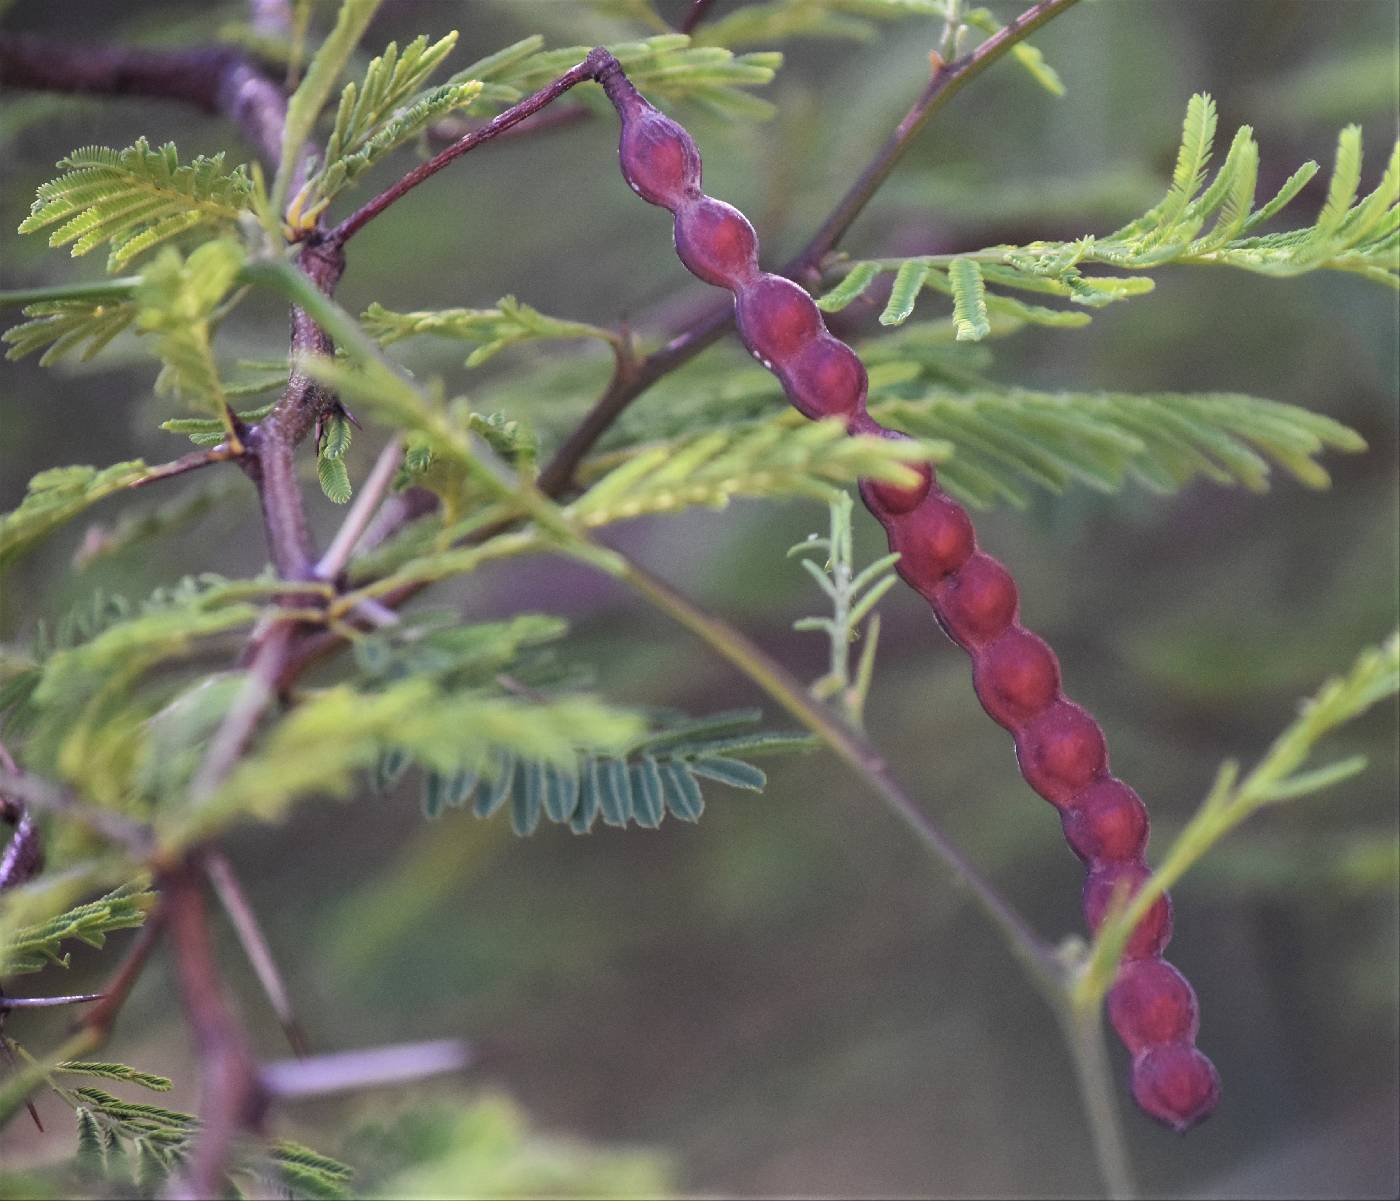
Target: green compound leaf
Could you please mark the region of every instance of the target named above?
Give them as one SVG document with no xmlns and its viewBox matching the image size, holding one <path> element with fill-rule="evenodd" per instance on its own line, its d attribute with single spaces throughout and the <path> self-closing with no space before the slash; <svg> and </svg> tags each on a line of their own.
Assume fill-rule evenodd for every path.
<svg viewBox="0 0 1400 1201">
<path fill-rule="evenodd" d="M 146 465 L 139 459 L 99 469 L 91 466 L 75 466 L 49 469 L 36 475 L 31 479 L 25 496 L 18 508 L 0 517 L 0 566 L 4 565 L 34 545 L 67 521 L 108 496 L 123 491 L 146 474 Z"/>
<path fill-rule="evenodd" d="M 1355 125 L 1341 130 L 1326 199 L 1314 224 L 1281 233 L 1255 233 L 1290 203 L 1318 170 L 1316 163 L 1304 163 L 1266 205 L 1254 210 L 1260 152 L 1249 125 L 1239 128 L 1213 181 L 1205 185 L 1217 123 L 1214 102 L 1202 93 L 1189 102 L 1171 185 L 1161 202 L 1113 233 L 1062 242 L 1036 241 L 1023 246 L 1002 245 L 960 255 L 935 255 L 852 262 L 840 267 L 846 274 L 818 303 L 828 311 L 840 310 L 865 291 L 880 274 L 895 272 L 895 294 L 880 320 L 890 325 L 909 318 L 919 291 L 913 284 L 952 295 L 960 339 L 975 340 L 992 332 L 987 315 L 1003 314 L 1027 323 L 1069 326 L 1087 324 L 1088 314 L 1025 304 L 1003 294 L 1007 289 L 1059 296 L 1078 306 L 1099 307 L 1153 290 L 1147 276 L 1086 275 L 1083 268 L 1095 264 L 1140 273 L 1168 264 L 1217 264 L 1281 278 L 1318 270 L 1349 272 L 1400 289 L 1400 143 L 1394 144 L 1378 186 L 1358 200 L 1362 171 L 1361 132 Z M 969 264 L 981 271 L 985 309 L 977 301 L 978 287 Z"/>
<path fill-rule="evenodd" d="M 48 367 L 76 351 L 81 361 L 89 361 L 117 336 L 132 325 L 138 312 L 134 302 L 119 299 L 97 300 L 74 299 L 42 302 L 26 306 L 22 313 L 28 320 L 5 331 L 0 340 L 8 344 L 5 359 L 15 361 L 43 348 L 39 364 Z"/>
<path fill-rule="evenodd" d="M 325 496 L 334 504 L 346 504 L 351 498 L 353 491 L 346 466 L 340 458 L 331 458 L 323 455 L 317 458 L 317 471 L 318 481 Z"/>
<path fill-rule="evenodd" d="M 173 142 L 153 151 L 144 137 L 123 151 L 97 146 L 75 150 L 57 164 L 68 172 L 40 187 L 30 215 L 18 227 L 22 235 L 58 225 L 50 234 L 49 245 L 57 247 L 71 244 L 74 258 L 105 244 L 111 246 L 107 269 L 114 273 L 145 252 L 175 237 L 197 229 L 204 237 L 233 232 L 241 215 L 252 210 L 253 184 L 244 166 L 225 172 L 223 153 L 210 158 L 198 156 L 189 165 L 181 165 Z"/>
<path fill-rule="evenodd" d="M 414 336 L 431 335 L 477 344 L 466 360 L 467 367 L 477 367 L 507 347 L 528 341 L 549 340 L 594 339 L 617 345 L 618 335 L 604 328 L 550 317 L 508 295 L 492 309 L 451 309 L 411 312 L 394 312 L 374 302 L 363 315 L 362 321 L 367 332 L 385 345 Z"/>
<path fill-rule="evenodd" d="M 991 329 L 988 313 L 985 285 L 980 268 L 973 259 L 958 258 L 948 265 L 948 276 L 954 303 L 954 320 L 957 330 L 957 341 L 977 341 L 987 336 Z"/>
<path fill-rule="evenodd" d="M 141 926 L 156 902 L 156 895 L 140 885 L 129 885 L 115 890 L 96 900 L 84 903 L 39 923 L 23 926 L 10 932 L 6 941 L 0 944 L 0 975 L 16 975 L 36 972 L 51 964 L 67 967 L 69 957 L 62 949 L 63 942 L 76 940 L 94 947 L 102 947 L 109 933 Z"/>
<path fill-rule="evenodd" d="M 185 259 L 169 247 L 147 269 L 134 295 L 138 309 L 136 325 L 144 333 L 155 334 L 155 352 L 164 364 L 175 393 L 182 400 L 227 421 L 227 399 L 212 349 L 214 314 L 233 287 L 244 259 L 242 247 L 233 241 L 222 240 L 203 243 Z"/>
<path fill-rule="evenodd" d="M 58 1064 L 54 1070 L 65 1074 L 124 1081 L 134 1083 L 156 1092 L 169 1092 L 173 1082 L 167 1077 L 141 1071 L 121 1063 L 82 1061 L 65 1061 Z"/>
<path fill-rule="evenodd" d="M 458 36 L 454 31 L 431 45 L 426 36 L 419 36 L 399 50 L 397 42 L 390 42 L 383 52 L 371 61 L 361 82 L 347 84 L 341 94 L 334 125 L 319 164 L 288 208 L 288 224 L 299 229 L 311 229 L 332 199 L 390 153 L 417 137 L 429 124 L 471 105 L 482 92 L 482 82 L 472 79 L 422 90 L 424 83 L 453 49 Z"/>
<path fill-rule="evenodd" d="M 723 508 L 732 498 L 804 495 L 825 498 L 833 487 L 868 478 L 908 484 L 914 479 L 907 464 L 943 457 L 944 448 L 937 444 L 847 435 L 842 420 L 832 419 L 799 425 L 752 425 L 739 429 L 717 430 L 662 446 L 636 450 L 595 483 L 566 510 L 570 518 L 589 528 L 649 513 L 674 511 L 697 506 Z M 601 457 L 590 462 L 589 476 L 610 460 Z"/>
<path fill-rule="evenodd" d="M 717 46 L 695 46 L 687 35 L 665 34 L 638 41 L 607 43 L 607 49 L 616 57 L 634 84 L 650 98 L 665 103 L 691 102 L 717 115 L 737 119 L 767 119 L 775 111 L 772 105 L 745 90 L 770 83 L 783 58 L 776 52 L 735 53 Z M 594 47 L 585 44 L 543 51 L 540 39 L 527 39 L 458 72 L 448 83 L 477 79 L 486 83 L 474 113 L 502 109 L 541 87 L 584 58 Z"/>
</svg>

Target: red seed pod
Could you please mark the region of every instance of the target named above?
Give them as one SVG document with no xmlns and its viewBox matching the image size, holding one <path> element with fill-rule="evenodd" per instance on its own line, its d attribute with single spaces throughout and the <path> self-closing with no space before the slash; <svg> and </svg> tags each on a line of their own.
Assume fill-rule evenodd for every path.
<svg viewBox="0 0 1400 1201">
<path fill-rule="evenodd" d="M 937 599 L 940 619 L 953 638 L 965 647 L 976 647 L 1002 634 L 1015 619 L 1018 602 L 1017 589 L 1010 575 L 998 561 L 979 550 L 958 571 L 943 582 Z"/>
<path fill-rule="evenodd" d="M 801 347 L 781 372 L 789 400 L 807 417 L 814 419 L 851 414 L 864 405 L 867 383 L 866 371 L 860 359 L 851 348 L 823 332 Z"/>
<path fill-rule="evenodd" d="M 933 484 L 933 472 L 928 463 L 910 463 L 910 467 L 918 473 L 920 482 L 909 487 L 874 480 L 863 482 L 862 493 L 868 505 L 887 514 L 902 514 L 910 511 L 923 501 Z M 858 419 L 848 423 L 848 432 L 852 434 L 874 434 L 897 440 L 907 440 L 907 436 L 881 427 L 865 414 L 862 407 Z"/>
<path fill-rule="evenodd" d="M 1125 963 L 1108 995 L 1107 1008 L 1110 1021 L 1129 1051 L 1135 1054 L 1151 1047 L 1170 1043 L 1194 1041 L 1198 1026 L 1198 1007 L 1194 991 L 1178 970 L 1161 959 L 1149 958 Z"/>
<path fill-rule="evenodd" d="M 928 600 L 942 627 L 972 655 L 976 693 L 989 716 L 1013 732 L 1022 774 L 1034 789 L 1061 810 L 1066 840 L 1089 867 L 1082 900 L 1089 928 L 1097 933 L 1118 885 L 1130 896 L 1150 875 L 1142 859 L 1148 832 L 1147 814 L 1137 794 L 1109 774 L 1105 740 L 1093 717 L 1061 695 L 1059 665 L 1048 645 L 1019 625 L 1016 586 L 999 562 L 979 552 L 968 513 L 940 490 L 932 469 L 922 466 L 918 484 L 905 488 L 865 480 L 860 493 L 900 555 L 897 572 Z M 622 158 L 626 178 L 643 197 L 676 213 L 676 248 L 684 264 L 700 278 L 735 292 L 737 327 L 746 346 L 781 379 L 794 406 L 811 418 L 841 415 L 851 435 L 902 437 L 875 422 L 866 409 L 867 376 L 858 356 L 828 333 L 813 300 L 793 282 L 758 271 L 754 231 L 738 211 L 700 194 L 700 163 L 693 144 L 683 129 L 654 111 L 610 61 L 598 74 L 623 123 Z M 1171 934 L 1171 905 L 1164 894 L 1132 932 L 1109 1001 L 1110 1019 L 1134 1057 L 1133 1094 L 1146 1112 L 1182 1131 L 1211 1112 L 1220 1088 L 1213 1067 L 1194 1047 L 1198 1005 L 1188 983 L 1159 957 Z"/>
<path fill-rule="evenodd" d="M 701 160 L 692 138 L 683 127 L 655 110 L 651 110 L 623 122 L 619 149 L 622 171 L 629 185 L 644 199 L 653 204 L 672 208 L 686 196 L 698 195 L 702 179 Z"/>
<path fill-rule="evenodd" d="M 1123 886 L 1125 901 L 1134 895 L 1151 873 L 1141 861 L 1106 862 L 1093 865 L 1086 879 L 1083 892 L 1083 906 L 1086 922 L 1092 932 L 1097 933 L 1117 889 Z M 1156 900 L 1131 934 L 1124 952 L 1124 961 L 1159 956 L 1170 940 L 1172 927 L 1170 899 L 1164 894 Z"/>
<path fill-rule="evenodd" d="M 702 197 L 677 209 L 674 230 L 675 244 L 678 255 L 689 270 L 708 283 L 733 289 L 743 286 L 757 274 L 757 237 L 746 217 L 732 206 L 708 197 Z"/>
<path fill-rule="evenodd" d="M 1084 860 L 1120 861 L 1140 858 L 1146 846 L 1149 824 L 1146 808 L 1136 792 L 1115 777 L 1106 777 L 1091 784 L 1074 798 L 1070 807 L 1063 811 L 1062 820 L 1066 839 L 1071 848 Z"/>
<path fill-rule="evenodd" d="M 918 507 L 889 521 L 887 525 L 890 548 L 902 555 L 895 568 L 905 581 L 931 599 L 937 585 L 944 577 L 961 567 L 975 550 L 975 540 L 970 519 L 961 506 L 932 491 Z"/>
<path fill-rule="evenodd" d="M 1180 1133 L 1185 1132 L 1210 1114 L 1218 1104 L 1220 1089 L 1219 1078 L 1209 1059 L 1188 1042 L 1177 1042 L 1153 1048 L 1134 1061 L 1132 1072 L 1132 1089 L 1134 1097 L 1143 1110 Z"/>
<path fill-rule="evenodd" d="M 1092 717 L 1077 704 L 1061 698 L 1016 733 L 1016 752 L 1023 776 L 1040 795 L 1058 807 L 1067 806 L 1075 795 L 1107 769 L 1107 753 L 1102 731 Z"/>
<path fill-rule="evenodd" d="M 1014 731 L 1029 718 L 1049 706 L 1059 693 L 1060 685 L 1059 665 L 1053 652 L 1039 637 L 1020 627 L 1013 627 L 983 647 L 974 660 L 974 687 L 985 710 L 998 723 Z"/>
<path fill-rule="evenodd" d="M 820 313 L 811 297 L 800 286 L 780 277 L 765 274 L 736 295 L 736 321 L 741 338 L 750 351 L 771 371 L 791 361 L 806 344 L 824 332 Z"/>
</svg>

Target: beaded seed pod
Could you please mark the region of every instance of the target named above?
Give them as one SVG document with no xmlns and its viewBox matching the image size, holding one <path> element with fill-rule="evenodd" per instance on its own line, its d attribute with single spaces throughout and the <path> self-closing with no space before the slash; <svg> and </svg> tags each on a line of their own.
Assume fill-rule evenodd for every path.
<svg viewBox="0 0 1400 1201">
<path fill-rule="evenodd" d="M 1032 788 L 1059 811 L 1067 842 L 1087 867 L 1082 903 L 1088 927 L 1095 932 L 1119 888 L 1132 895 L 1150 875 L 1144 856 L 1150 821 L 1139 795 L 1110 772 L 1105 739 L 1097 721 L 1063 694 L 1058 659 L 1044 641 L 1020 625 L 1017 586 L 1001 563 L 980 549 L 967 511 L 939 489 L 933 470 L 923 465 L 917 485 L 905 488 L 867 481 L 860 488 L 865 504 L 886 531 L 902 579 L 926 599 L 943 631 L 971 656 L 974 688 L 987 714 L 1012 733 L 1020 772 Z M 904 437 L 878 424 L 866 411 L 867 373 L 857 353 L 828 333 L 820 310 L 802 287 L 758 268 L 756 232 L 740 211 L 703 193 L 701 159 L 690 134 L 647 102 L 611 61 L 597 75 L 621 118 L 620 158 L 623 175 L 638 196 L 673 213 L 676 254 L 698 278 L 733 292 L 739 336 L 753 355 L 779 378 L 791 403 L 809 419 L 840 417 L 851 434 Z M 1109 1020 L 1132 1056 L 1132 1093 L 1144 1112 L 1181 1132 L 1212 1112 L 1219 1098 L 1219 1081 L 1212 1063 L 1195 1047 L 1199 1006 L 1190 984 L 1161 956 L 1173 931 L 1170 902 L 1164 894 L 1134 929 L 1108 997 Z"/>
</svg>

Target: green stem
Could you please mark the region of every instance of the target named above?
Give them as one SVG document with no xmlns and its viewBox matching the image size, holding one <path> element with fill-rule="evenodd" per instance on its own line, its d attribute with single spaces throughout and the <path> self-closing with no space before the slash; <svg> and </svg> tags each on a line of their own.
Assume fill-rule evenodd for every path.
<svg viewBox="0 0 1400 1201">
<path fill-rule="evenodd" d="M 4 291 L 0 291 L 0 307 L 20 307 L 49 301 L 95 299 L 128 299 L 141 281 L 140 277 L 132 276 L 104 280 Z"/>
<path fill-rule="evenodd" d="M 1076 1079 L 1098 1166 L 1108 1197 L 1116 1201 L 1129 1201 L 1137 1195 L 1128 1152 L 1122 1129 L 1103 1032 L 1101 1010 L 1096 1002 L 1088 1006 L 1062 1000 L 1056 1009 L 1066 1044 L 1074 1064 Z"/>
<path fill-rule="evenodd" d="M 1047 947 L 962 851 L 926 816 L 900 786 L 875 748 L 813 697 L 784 668 L 736 629 L 698 608 L 690 600 L 631 561 L 619 556 L 622 564 L 619 578 L 645 599 L 693 633 L 744 674 L 826 744 L 913 833 L 926 848 L 942 861 L 1001 933 L 1008 946 L 1030 978 L 1053 1004 L 1063 1004 L 1065 992 L 1064 974 Z"/>
</svg>

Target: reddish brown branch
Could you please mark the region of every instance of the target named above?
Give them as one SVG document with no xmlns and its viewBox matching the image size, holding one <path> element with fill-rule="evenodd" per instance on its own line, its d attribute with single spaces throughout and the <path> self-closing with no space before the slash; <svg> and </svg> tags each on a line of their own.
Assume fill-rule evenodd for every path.
<svg viewBox="0 0 1400 1201">
<path fill-rule="evenodd" d="M 277 163 L 287 102 L 281 89 L 239 51 L 228 47 L 194 48 L 168 52 L 58 40 L 20 33 L 0 34 L 0 86 L 38 90 L 178 100 L 212 114 L 219 113 L 236 122 L 266 162 Z"/>
<path fill-rule="evenodd" d="M 226 442 L 215 447 L 187 454 L 177 459 L 150 469 L 147 474 L 131 483 L 130 488 L 136 489 L 195 471 L 205 467 L 239 458 L 244 450 L 236 450 Z"/>
<path fill-rule="evenodd" d="M 125 958 L 103 991 L 100 1001 L 86 1012 L 78 1026 L 93 1036 L 91 1050 L 103 1045 L 110 1036 L 118 1014 L 125 1003 L 148 961 L 150 954 L 160 937 L 165 920 L 163 903 L 159 903 L 147 916 Z"/>
<path fill-rule="evenodd" d="M 691 5 L 677 27 L 679 32 L 688 34 L 692 33 L 705 17 L 714 0 L 691 0 Z"/>
<path fill-rule="evenodd" d="M 327 236 L 329 242 L 339 247 L 397 200 L 456 159 L 481 144 L 491 140 L 530 117 L 578 84 L 596 77 L 600 69 L 612 56 L 595 50 L 581 62 L 540 90 L 501 113 L 485 125 L 469 133 L 406 175 L 348 217 Z"/>
<path fill-rule="evenodd" d="M 296 1016 L 290 993 L 254 910 L 228 858 L 220 852 L 210 849 L 203 857 L 204 870 L 235 930 L 246 957 L 253 969 L 293 1051 L 301 1058 L 309 1055 L 309 1047 L 305 1034 Z"/>
<path fill-rule="evenodd" d="M 225 1174 L 234 1145 L 241 1134 L 259 1127 L 264 1109 L 264 1095 L 260 1086 L 257 1067 L 246 1033 L 229 1008 L 223 994 L 208 923 L 200 871 L 194 860 L 188 860 L 160 876 L 159 883 L 166 903 L 172 946 L 185 1014 L 194 1039 L 202 1074 L 201 1130 L 179 1179 L 171 1183 L 170 1196 L 204 1198 L 222 1196 L 226 1190 Z"/>
</svg>

